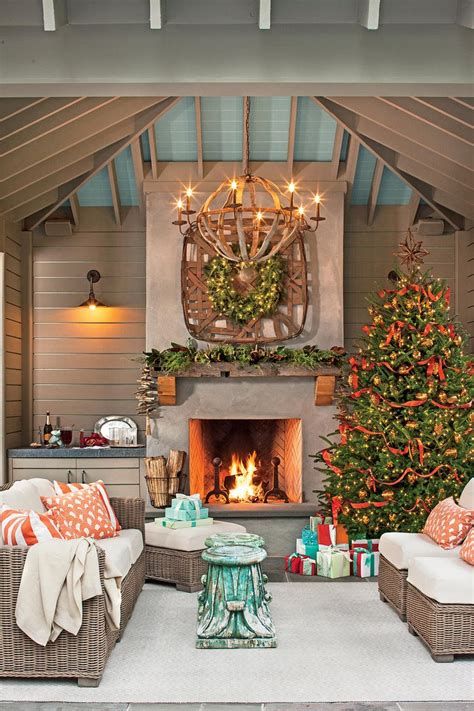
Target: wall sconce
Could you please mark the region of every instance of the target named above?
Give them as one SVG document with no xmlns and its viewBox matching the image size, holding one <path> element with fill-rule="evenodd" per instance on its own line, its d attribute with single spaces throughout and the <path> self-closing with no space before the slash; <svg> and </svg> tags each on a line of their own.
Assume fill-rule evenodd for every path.
<svg viewBox="0 0 474 711">
<path fill-rule="evenodd" d="M 89 270 L 86 277 L 88 281 L 90 286 L 89 295 L 86 301 L 80 304 L 81 308 L 82 306 L 88 307 L 92 312 L 98 307 L 105 307 L 106 305 L 97 299 L 94 292 L 94 287 L 93 285 L 99 281 L 101 277 L 100 273 L 96 270 Z"/>
</svg>

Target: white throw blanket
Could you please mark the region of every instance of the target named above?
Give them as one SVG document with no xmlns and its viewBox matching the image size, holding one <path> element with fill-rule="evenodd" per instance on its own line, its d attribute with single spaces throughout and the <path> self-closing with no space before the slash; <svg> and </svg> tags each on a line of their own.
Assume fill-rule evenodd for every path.
<svg viewBox="0 0 474 711">
<path fill-rule="evenodd" d="M 83 602 L 102 593 L 97 549 L 92 539 L 77 539 L 69 541 L 52 539 L 35 544 L 29 549 L 22 575 L 15 612 L 17 625 L 28 636 L 37 643 L 44 646 L 50 641 L 55 641 L 63 629 L 76 636 L 82 625 Z M 104 585 L 107 616 L 111 625 L 115 628 L 120 627 L 121 583 L 121 576 L 105 558 Z"/>
</svg>

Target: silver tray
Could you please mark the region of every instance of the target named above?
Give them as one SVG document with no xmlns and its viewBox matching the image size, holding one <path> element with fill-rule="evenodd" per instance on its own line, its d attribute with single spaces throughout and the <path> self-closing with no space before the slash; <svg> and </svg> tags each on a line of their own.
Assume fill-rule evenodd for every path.
<svg viewBox="0 0 474 711">
<path fill-rule="evenodd" d="M 110 415 L 99 419 L 95 424 L 94 431 L 109 440 L 110 446 L 120 446 L 124 447 L 131 446 L 137 446 L 137 424 L 129 417 L 117 415 Z"/>
</svg>

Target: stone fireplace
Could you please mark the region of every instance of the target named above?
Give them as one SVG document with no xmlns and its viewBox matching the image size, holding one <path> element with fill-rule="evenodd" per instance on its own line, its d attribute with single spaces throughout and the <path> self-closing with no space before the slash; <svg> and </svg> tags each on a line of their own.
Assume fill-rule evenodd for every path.
<svg viewBox="0 0 474 711">
<path fill-rule="evenodd" d="M 218 449 L 219 441 L 211 440 L 212 423 L 221 422 L 220 431 L 231 439 L 239 436 L 233 430 L 237 424 L 252 433 L 250 422 L 256 421 L 261 428 L 275 428 L 261 452 L 256 451 L 267 479 L 273 455 L 282 459 L 280 470 L 292 506 L 318 501 L 314 492 L 321 484 L 320 474 L 314 470 L 311 454 L 321 448 L 320 437 L 334 430 L 335 406 L 316 407 L 314 395 L 314 377 L 303 377 L 179 378 L 176 405 L 160 407 L 147 442 L 149 455 L 164 454 L 171 448 L 186 450 L 190 455 L 189 479 L 191 491 L 199 491 L 203 497 L 213 480 L 212 459 L 218 456 L 223 460 L 221 478 L 226 477 L 229 463 Z M 168 348 L 171 341 L 184 344 L 189 337 L 182 314 L 180 282 L 182 239 L 171 222 L 174 217 L 170 194 L 163 186 L 148 180 L 145 184 L 147 223 L 147 348 Z M 285 343 L 289 347 L 301 347 L 309 342 L 323 348 L 343 344 L 343 248 L 344 182 L 318 186 L 324 194 L 325 220 L 316 234 L 305 237 L 308 265 L 309 293 L 309 307 L 304 331 L 301 336 Z M 294 458 L 290 469 L 287 447 L 277 453 L 274 446 L 284 422 L 289 429 L 292 422 L 298 434 Z M 202 197 L 217 186 L 215 182 L 200 181 L 200 188 Z M 257 448 L 252 443 L 242 446 L 238 454 L 245 456 Z M 195 450 L 194 436 L 202 434 L 201 450 Z M 308 190 L 315 190 L 315 185 L 308 185 Z"/>
</svg>

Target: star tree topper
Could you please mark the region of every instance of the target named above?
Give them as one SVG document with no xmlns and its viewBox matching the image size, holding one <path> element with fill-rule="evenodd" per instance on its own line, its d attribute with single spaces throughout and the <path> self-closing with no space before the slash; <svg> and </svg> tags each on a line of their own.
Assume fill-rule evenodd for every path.
<svg viewBox="0 0 474 711">
<path fill-rule="evenodd" d="M 404 241 L 399 244 L 399 251 L 394 253 L 400 260 L 401 263 L 406 265 L 410 271 L 414 268 L 416 268 L 424 262 L 424 257 L 430 253 L 422 247 L 422 240 L 416 242 L 410 229 L 408 229 L 407 235 Z"/>
</svg>

